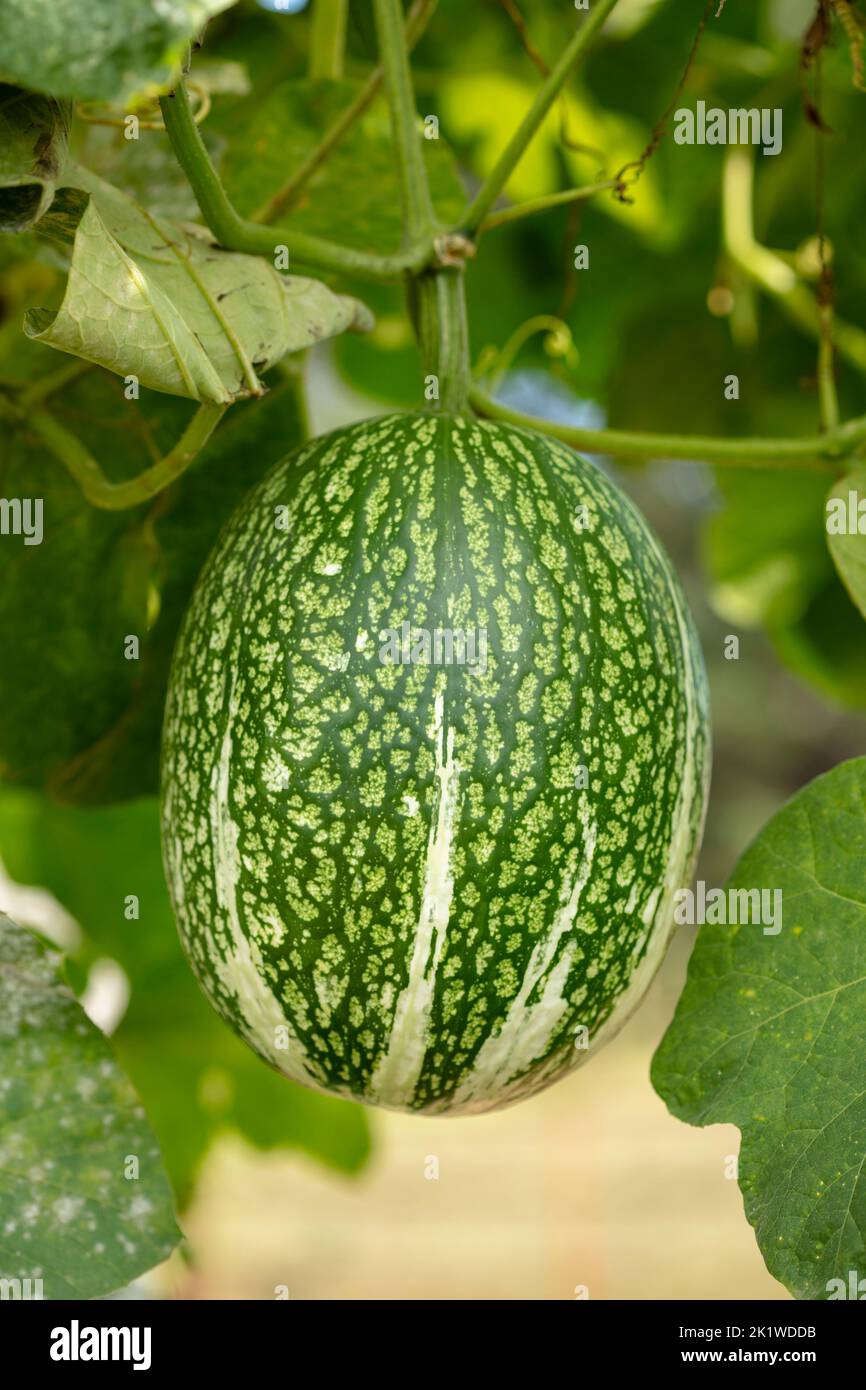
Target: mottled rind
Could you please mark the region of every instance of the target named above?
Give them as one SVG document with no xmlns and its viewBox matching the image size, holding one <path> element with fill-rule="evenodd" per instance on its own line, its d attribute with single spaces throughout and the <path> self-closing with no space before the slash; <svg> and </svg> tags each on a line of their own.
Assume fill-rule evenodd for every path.
<svg viewBox="0 0 866 1390">
<path fill-rule="evenodd" d="M 558 443 L 510 426 L 429 414 L 372 420 L 312 442 L 272 471 L 231 520 L 199 583 L 175 655 L 164 735 L 164 853 L 181 934 L 195 971 L 214 1005 L 266 1060 L 297 1081 L 347 1097 L 411 1111 L 465 1113 L 488 1110 L 533 1094 L 584 1060 L 636 1007 L 663 955 L 671 931 L 673 893 L 690 878 L 703 822 L 709 762 L 707 701 L 702 662 L 678 582 L 647 525 L 603 473 Z M 385 632 L 411 628 L 486 633 L 486 659 L 472 664 L 382 661 Z"/>
</svg>

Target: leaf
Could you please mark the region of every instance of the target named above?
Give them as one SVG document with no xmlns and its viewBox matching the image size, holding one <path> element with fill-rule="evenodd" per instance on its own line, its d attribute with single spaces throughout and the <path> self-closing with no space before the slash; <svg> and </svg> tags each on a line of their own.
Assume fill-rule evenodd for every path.
<svg viewBox="0 0 866 1390">
<path fill-rule="evenodd" d="M 743 627 L 765 626 L 781 661 L 830 699 L 853 708 L 866 707 L 866 655 L 862 619 L 836 575 L 827 546 L 825 497 L 827 480 L 819 473 L 717 470 L 717 483 L 727 506 L 710 520 L 704 534 L 704 557 L 713 583 L 710 596 L 713 606 L 724 619 Z"/>
<path fill-rule="evenodd" d="M 142 386 L 199 401 L 228 404 L 241 397 L 264 392 L 258 376 L 284 356 L 366 321 L 365 312 L 355 300 L 336 295 L 316 279 L 283 276 L 263 258 L 223 251 L 203 229 L 155 218 L 114 189 L 82 171 L 81 186 L 92 195 L 75 233 L 66 293 L 58 311 L 30 310 L 25 319 L 25 333 L 38 341 L 104 367 L 124 377 L 135 376 Z"/>
<path fill-rule="evenodd" d="M 303 424 L 296 382 L 276 385 L 262 401 L 234 407 L 192 468 L 148 505 L 114 514 L 92 508 L 63 469 L 24 426 L 7 433 L 0 463 L 0 497 L 42 499 L 44 536 L 40 545 L 25 545 L 20 537 L 6 535 L 0 545 L 0 645 L 16 659 L 0 663 L 0 771 L 7 779 L 51 790 L 66 801 L 94 803 L 134 797 L 157 790 L 161 718 L 170 657 L 180 620 L 197 576 L 223 522 L 251 485 L 303 439 Z M 118 477 L 133 476 L 180 437 L 189 408 L 183 401 L 145 392 L 139 401 L 127 400 L 112 378 L 94 370 L 51 398 L 51 409 Z M 139 636 L 139 660 L 126 660 L 123 643 L 129 634 Z"/>
<path fill-rule="evenodd" d="M 861 465 L 838 480 L 828 495 L 828 511 L 834 507 L 844 520 L 844 531 L 831 526 L 831 520 L 828 514 L 827 535 L 829 549 L 837 570 L 852 599 L 862 614 L 866 618 L 866 465 Z"/>
<path fill-rule="evenodd" d="M 781 891 L 783 929 L 773 936 L 758 925 L 705 925 L 700 930 L 677 1011 L 652 1064 L 653 1084 L 673 1114 L 692 1124 L 734 1123 L 743 1133 L 738 1174 L 746 1211 L 769 1271 L 800 1298 L 828 1298 L 833 1278 L 848 1281 L 850 1270 L 866 1276 L 866 805 L 866 757 L 844 763 L 808 785 L 772 818 L 734 870 L 727 889 Z"/>
<path fill-rule="evenodd" d="M 242 215 L 252 215 L 277 191 L 356 95 L 360 85 L 349 81 L 299 80 L 280 83 L 254 106 L 217 112 L 207 128 L 223 135 L 223 150 L 216 153 L 227 191 Z M 403 233 L 398 167 L 391 138 L 389 115 L 383 101 L 368 110 L 309 180 L 298 200 L 280 215 L 297 230 L 320 235 L 349 246 L 386 254 L 399 248 Z M 453 157 L 444 139 L 422 140 L 435 208 L 445 224 L 453 224 L 463 211 L 465 197 Z"/>
<path fill-rule="evenodd" d="M 132 106 L 143 96 L 168 87 L 179 71 L 190 43 L 211 17 L 231 7 L 233 0 L 99 0 L 26 0 L 4 0 L 0 12 L 0 78 L 62 98 L 112 100 Z"/>
<path fill-rule="evenodd" d="M 120 963 L 132 986 L 129 1008 L 112 1038 L 112 1046 L 142 1097 L 159 1139 L 179 1202 L 188 1201 L 197 1169 L 217 1135 L 231 1129 L 258 1147 L 294 1147 L 343 1172 L 357 1172 L 369 1154 L 370 1138 L 363 1108 L 301 1089 L 265 1066 L 220 1019 L 199 988 L 180 945 L 162 872 L 158 807 L 152 799 L 102 811 L 79 811 L 53 805 L 33 793 L 0 790 L 0 857 L 15 880 L 45 885 L 83 926 L 89 940 L 82 964 L 110 956 Z M 140 919 L 126 920 L 123 907 L 128 894 L 139 897 Z"/>
<path fill-rule="evenodd" d="M 36 95 L 20 88 L 0 84 L 0 232 L 17 233 L 26 230 L 39 220 L 50 206 L 66 158 L 71 110 L 68 103 Z"/>
<path fill-rule="evenodd" d="M 60 957 L 0 913 L 0 1163 L 1 1279 L 41 1280 L 43 1298 L 101 1298 L 167 1258 L 181 1237 L 174 1219 L 171 1196 L 157 1144 L 137 1098 L 99 1030 L 91 1024 L 60 977 Z"/>
</svg>

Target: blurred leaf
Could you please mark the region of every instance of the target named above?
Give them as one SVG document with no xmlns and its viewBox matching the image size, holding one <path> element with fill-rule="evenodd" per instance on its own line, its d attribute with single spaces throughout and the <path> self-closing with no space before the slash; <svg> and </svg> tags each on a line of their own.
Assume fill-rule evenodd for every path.
<svg viewBox="0 0 866 1390">
<path fill-rule="evenodd" d="M 283 382 L 261 401 L 234 407 L 195 464 L 177 483 L 144 506 L 116 514 L 91 508 L 64 469 L 23 426 L 12 431 L 0 462 L 0 496 L 42 499 L 44 537 L 40 545 L 25 545 L 22 538 L 7 537 L 0 548 L 0 644 L 16 658 L 0 664 L 0 768 L 7 779 L 50 789 L 65 800 L 91 802 L 125 799 L 156 791 L 162 711 L 170 657 L 180 620 L 198 573 L 224 521 L 255 480 L 301 441 L 304 427 L 296 382 Z M 96 457 L 111 462 L 118 477 L 133 476 L 179 438 L 190 408 L 182 401 L 149 393 L 131 402 L 104 373 L 90 372 L 50 399 L 58 419 L 80 437 Z M 124 640 L 130 633 L 140 638 L 140 660 L 125 660 Z"/>
<path fill-rule="evenodd" d="M 311 178 L 296 203 L 282 214 L 297 230 L 320 235 L 349 246 L 386 254 L 399 248 L 402 236 L 402 217 L 397 165 L 386 107 L 378 102 L 362 117 Z M 277 191 L 357 93 L 359 84 L 346 81 L 304 80 L 280 83 L 253 107 L 236 108 L 208 123 L 208 130 L 220 131 L 226 143 L 220 167 L 229 195 L 243 215 L 252 215 Z M 466 201 L 453 159 L 443 139 L 422 141 L 437 212 L 445 224 L 458 220 Z"/>
<path fill-rule="evenodd" d="M 71 112 L 69 104 L 0 83 L 0 233 L 19 233 L 37 222 L 50 205 L 66 158 Z"/>
<path fill-rule="evenodd" d="M 60 957 L 0 912 L 0 1136 L 0 1221 L 3 1227 L 0 1279 L 42 1279 L 44 1298 L 101 1298 L 166 1259 L 181 1237 L 175 1223 L 171 1197 L 157 1145 L 140 1104 L 99 1030 L 90 1023 L 62 980 Z M 139 1169 L 133 1176 L 130 1159 L 136 1159 Z"/>
<path fill-rule="evenodd" d="M 866 1264 L 866 1060 L 866 758 L 844 763 L 809 785 L 771 820 L 737 866 L 727 886 L 729 890 L 782 892 L 782 932 L 767 936 L 760 925 L 706 925 L 701 927 L 676 1015 L 653 1061 L 652 1082 L 674 1115 L 692 1124 L 734 1123 L 743 1133 L 738 1176 L 747 1212 L 769 1271 L 801 1299 L 827 1298 L 833 1278 L 842 1280 L 847 1291 L 849 1272 Z"/>
<path fill-rule="evenodd" d="M 831 518 L 828 514 L 827 529 L 829 549 L 839 574 L 854 602 L 866 618 L 866 465 L 861 465 L 840 479 L 828 495 L 828 510 L 834 508 L 844 521 L 845 530 L 836 529 Z"/>
<path fill-rule="evenodd" d="M 104 367 L 123 377 L 135 376 L 144 387 L 199 401 L 227 404 L 243 396 L 262 393 L 259 375 L 288 353 L 305 349 L 317 340 L 366 323 L 366 311 L 354 300 L 334 294 L 318 280 L 282 275 L 263 258 L 223 251 L 203 228 L 167 222 L 150 215 L 112 187 L 81 171 L 75 182 L 92 195 L 76 228 L 67 288 L 59 310 L 30 310 L 25 319 L 25 332 L 41 342 Z"/>
<path fill-rule="evenodd" d="M 711 601 L 721 616 L 749 628 L 763 624 L 788 625 L 803 617 L 813 596 L 824 586 L 833 572 L 827 555 L 823 525 L 826 478 L 819 473 L 720 469 L 715 474 L 724 505 L 704 529 L 703 554 L 712 580 Z"/>
<path fill-rule="evenodd" d="M 716 478 L 726 505 L 707 525 L 704 536 L 704 558 L 713 584 L 709 596 L 716 611 L 726 620 L 743 627 L 763 626 L 769 632 L 779 657 L 799 675 L 831 699 L 853 707 L 866 707 L 866 647 L 862 619 L 836 576 L 828 550 L 825 523 L 826 478 L 818 473 L 719 469 Z"/>
<path fill-rule="evenodd" d="M 199 989 L 179 943 L 161 866 L 158 805 L 149 799 L 102 812 L 59 808 L 32 794 L 8 790 L 0 793 L 0 856 L 16 881 L 45 885 L 83 926 L 89 938 L 88 959 L 108 956 L 120 962 L 131 983 L 131 1003 L 111 1043 L 138 1090 L 157 1133 L 180 1201 L 187 1202 L 195 1174 L 213 1139 L 225 1129 L 236 1130 L 257 1147 L 299 1147 L 340 1171 L 355 1172 L 370 1152 L 367 1124 L 363 1108 L 301 1089 L 269 1069 L 221 1020 Z M 126 920 L 123 905 L 131 893 L 140 901 L 140 919 Z"/>
<path fill-rule="evenodd" d="M 587 184 L 615 175 L 623 165 L 638 158 L 649 137 L 649 129 L 630 117 L 596 106 L 588 95 L 571 92 L 551 110 L 511 177 L 506 191 L 513 202 L 522 202 L 570 185 Z M 442 90 L 442 122 L 444 133 L 471 151 L 473 170 L 482 177 L 490 172 L 537 93 L 539 82 L 529 83 L 499 70 L 480 73 L 456 73 L 449 77 Z M 596 203 L 601 210 L 662 244 L 667 238 L 655 172 L 650 165 L 644 175 L 633 204 L 623 204 L 609 193 L 599 194 Z M 573 149 L 562 139 L 564 132 L 569 142 L 578 142 L 586 151 Z M 563 164 L 568 176 L 563 180 Z"/>
<path fill-rule="evenodd" d="M 145 93 L 168 86 L 180 68 L 190 42 L 212 16 L 231 7 L 232 0 L 125 0 L 26 0 L 4 0 L 0 12 L 0 79 L 60 97 L 113 100 L 132 104 Z"/>
</svg>

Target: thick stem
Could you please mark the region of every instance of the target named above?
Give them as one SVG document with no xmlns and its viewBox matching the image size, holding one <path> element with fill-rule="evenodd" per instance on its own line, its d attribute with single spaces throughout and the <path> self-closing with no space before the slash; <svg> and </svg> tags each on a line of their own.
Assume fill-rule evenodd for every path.
<svg viewBox="0 0 866 1390">
<path fill-rule="evenodd" d="M 175 154 L 192 188 L 204 219 L 219 244 L 229 249 L 274 258 L 278 246 L 285 246 L 293 257 L 308 267 L 337 271 L 376 281 L 391 280 L 410 270 L 419 270 L 433 258 L 432 236 L 423 242 L 417 241 L 395 256 L 381 256 L 356 250 L 286 227 L 267 228 L 241 218 L 230 202 L 192 117 L 185 89 L 181 82 L 172 95 L 160 99 L 164 122 Z"/>
<path fill-rule="evenodd" d="M 223 405 L 203 404 L 198 409 L 180 440 L 170 453 L 133 479 L 118 484 L 110 481 L 82 443 L 43 408 L 28 412 L 27 422 L 41 437 L 52 452 L 78 483 L 86 499 L 95 507 L 115 511 L 134 507 L 152 498 L 177 479 L 190 466 L 206 444 L 226 409 Z"/>
<path fill-rule="evenodd" d="M 461 228 L 469 238 L 474 236 L 503 190 L 526 149 L 568 80 L 616 4 L 619 0 L 593 0 L 591 12 L 565 49 L 559 61 L 538 93 L 531 107 L 466 212 Z"/>
<path fill-rule="evenodd" d="M 467 410 L 470 379 L 468 327 L 465 296 L 464 275 L 462 267 L 429 272 L 413 280 L 413 307 L 425 381 L 425 397 L 430 408 L 453 414 L 461 414 Z"/>
<path fill-rule="evenodd" d="M 409 244 L 431 236 L 435 221 L 427 174 L 422 151 L 408 55 L 399 0 L 373 0 L 380 56 L 384 72 L 400 178 L 405 242 Z"/>
<path fill-rule="evenodd" d="M 280 189 L 255 212 L 252 221 L 269 224 L 293 203 L 316 171 L 321 166 L 373 102 L 382 85 L 385 71 L 380 64 L 374 69 L 356 97 L 335 120 L 319 142 L 306 156 Z M 407 48 L 411 52 L 423 33 L 436 6 L 437 0 L 415 0 L 407 16 L 405 30 Z"/>
<path fill-rule="evenodd" d="M 755 469 L 800 469 L 836 474 L 840 473 L 839 461 L 866 442 L 866 416 L 850 421 L 831 433 L 796 439 L 721 439 L 710 437 L 639 433 L 605 429 L 595 430 L 562 425 L 516 412 L 489 397 L 477 387 L 469 392 L 470 403 L 479 415 L 531 428 L 586 452 L 632 459 L 673 459 Z"/>
<path fill-rule="evenodd" d="M 310 78 L 316 79 L 321 78 L 339 79 L 343 77 L 348 9 L 348 0 L 314 0 L 312 14 L 309 61 L 308 69 Z"/>
</svg>

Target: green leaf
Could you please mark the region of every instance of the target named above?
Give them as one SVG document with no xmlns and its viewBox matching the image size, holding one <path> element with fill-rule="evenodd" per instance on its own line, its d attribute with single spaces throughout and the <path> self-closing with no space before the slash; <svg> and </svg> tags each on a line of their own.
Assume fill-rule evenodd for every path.
<svg viewBox="0 0 866 1390">
<path fill-rule="evenodd" d="M 356 300 L 336 295 L 316 279 L 283 276 L 263 258 L 221 250 L 206 230 L 153 217 L 116 190 L 81 171 L 81 187 L 92 195 L 76 230 L 66 293 L 58 311 L 30 310 L 25 319 L 25 330 L 31 338 L 99 365 L 123 377 L 136 376 L 141 386 L 203 402 L 228 404 L 241 397 L 264 393 L 259 376 L 286 354 L 307 348 L 314 342 L 356 326 L 369 326 L 366 313 Z"/>
<path fill-rule="evenodd" d="M 828 509 L 827 530 L 829 549 L 837 570 L 852 599 L 862 614 L 866 618 L 866 465 L 861 465 L 840 479 L 829 493 L 827 505 Z"/>
<path fill-rule="evenodd" d="M 348 246 L 387 254 L 398 249 L 403 234 L 398 167 L 392 143 L 387 107 L 381 101 L 368 110 L 310 179 L 297 201 L 281 214 L 297 230 L 320 235 Z M 215 113 L 207 128 L 223 135 L 225 143 L 219 168 L 230 197 L 243 215 L 253 215 L 282 185 L 358 92 L 359 83 L 325 80 L 283 81 L 254 106 Z M 435 208 L 446 225 L 458 220 L 466 201 L 453 157 L 444 140 L 422 140 Z"/>
<path fill-rule="evenodd" d="M 711 602 L 722 618 L 741 627 L 765 627 L 781 660 L 830 699 L 855 708 L 866 707 L 866 649 L 862 619 L 837 576 L 827 547 L 826 516 L 826 479 L 819 473 L 717 470 L 717 482 L 727 506 L 710 520 L 704 535 L 704 557 L 712 579 Z"/>
<path fill-rule="evenodd" d="M 233 0 L 100 0 L 4 0 L 0 10 L 0 78 L 59 97 L 110 100 L 128 104 L 169 85 L 180 69 L 190 42 L 211 17 L 231 7 Z"/>
<path fill-rule="evenodd" d="M 171 1196 L 157 1144 L 137 1098 L 99 1030 L 91 1024 L 61 979 L 61 958 L 0 913 L 0 1189 L 0 1223 L 4 1233 L 0 1250 L 0 1279 L 41 1280 L 43 1298 L 92 1298 L 107 1295 L 167 1258 L 181 1237 L 174 1219 Z"/>
<path fill-rule="evenodd" d="M 7 779 L 50 790 L 67 801 L 93 803 L 130 798 L 157 790 L 161 717 L 170 658 L 179 623 L 196 578 L 224 521 L 254 481 L 302 440 L 304 424 L 296 380 L 277 384 L 262 401 L 235 406 L 191 469 L 174 485 L 145 506 L 117 514 L 92 508 L 63 469 L 24 425 L 7 434 L 0 466 L 0 497 L 42 499 L 44 537 L 38 546 L 10 534 L 0 544 L 0 645 L 16 659 L 0 663 L 0 771 Z M 190 407 L 172 397 L 144 393 L 139 401 L 127 400 L 112 377 L 93 370 L 50 398 L 51 410 L 119 477 L 132 476 L 177 441 Z M 128 634 L 139 636 L 139 660 L 126 660 L 123 647 Z"/>
<path fill-rule="evenodd" d="M 119 962 L 131 982 L 131 998 L 127 1012 L 112 1038 L 112 1046 L 141 1096 L 158 1137 L 180 1203 L 188 1201 L 197 1169 L 216 1136 L 231 1129 L 258 1147 L 298 1147 L 342 1172 L 357 1172 L 369 1155 L 370 1139 L 363 1108 L 301 1089 L 266 1067 L 222 1021 L 201 993 L 180 946 L 162 872 L 157 802 L 148 799 L 101 812 L 60 808 L 29 792 L 0 790 L 0 857 L 15 880 L 46 886 L 83 926 L 89 942 L 82 963 L 109 956 Z M 124 901 L 132 893 L 140 900 L 140 918 L 127 920 Z"/>
<path fill-rule="evenodd" d="M 848 1282 L 850 1270 L 866 1273 L 866 806 L 866 757 L 842 764 L 806 787 L 775 815 L 737 865 L 727 889 L 782 892 L 781 932 L 766 935 L 761 925 L 706 925 L 701 928 L 678 1009 L 652 1064 L 653 1085 L 674 1114 L 691 1124 L 734 1123 L 743 1133 L 738 1174 L 746 1211 L 769 1271 L 800 1298 L 828 1298 L 835 1278 Z"/>
<path fill-rule="evenodd" d="M 39 220 L 50 206 L 66 158 L 71 112 L 70 104 L 0 83 L 0 232 L 17 233 L 26 230 Z"/>
</svg>

